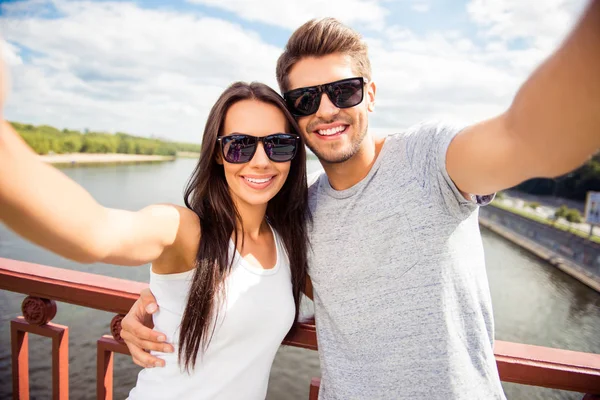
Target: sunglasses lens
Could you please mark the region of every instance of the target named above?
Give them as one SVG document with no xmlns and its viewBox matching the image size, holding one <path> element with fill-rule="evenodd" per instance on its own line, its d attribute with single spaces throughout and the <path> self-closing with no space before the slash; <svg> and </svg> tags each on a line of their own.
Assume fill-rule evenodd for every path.
<svg viewBox="0 0 600 400">
<path fill-rule="evenodd" d="M 249 162 L 252 158 L 256 149 L 256 139 L 245 135 L 232 135 L 222 137 L 222 142 L 223 154 L 226 161 L 230 163 L 244 163 Z"/>
<path fill-rule="evenodd" d="M 290 92 L 286 97 L 287 104 L 292 113 L 303 116 L 312 114 L 317 111 L 319 106 L 320 94 L 316 88 L 306 88 L 304 89 L 300 89 Z"/>
<path fill-rule="evenodd" d="M 364 85 L 362 79 L 356 78 L 357 79 L 345 80 L 347 81 L 332 83 L 327 86 L 327 92 L 333 104 L 339 108 L 349 108 L 357 105 L 363 100 L 363 89 Z"/>
<path fill-rule="evenodd" d="M 320 105 L 321 93 L 320 88 L 322 87 L 327 94 L 332 103 L 338 108 L 347 108 L 355 106 L 362 102 L 364 93 L 364 82 L 363 78 L 351 78 L 315 87 L 311 87 L 296 89 L 285 94 L 285 99 L 288 107 L 293 114 L 297 116 L 305 116 L 313 114 L 318 111 Z"/>
<path fill-rule="evenodd" d="M 298 143 L 298 136 L 287 134 L 276 134 L 265 137 L 264 142 L 264 148 L 267 155 L 273 162 L 286 162 L 292 160 L 296 154 Z"/>
</svg>

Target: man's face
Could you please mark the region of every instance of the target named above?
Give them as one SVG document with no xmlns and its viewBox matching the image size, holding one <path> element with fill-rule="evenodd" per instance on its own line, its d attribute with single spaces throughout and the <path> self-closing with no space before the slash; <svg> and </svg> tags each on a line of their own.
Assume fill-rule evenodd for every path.
<svg viewBox="0 0 600 400">
<path fill-rule="evenodd" d="M 368 82 L 363 89 L 364 93 L 363 102 L 353 107 L 340 109 L 336 107 L 325 93 L 321 94 L 320 106 L 316 113 L 308 116 L 296 117 L 305 142 L 309 148 L 321 161 L 329 163 L 340 163 L 349 159 L 357 153 L 367 132 L 368 124 L 368 112 L 374 109 L 375 86 L 372 82 Z M 328 56 L 303 58 L 293 66 L 289 73 L 290 90 L 306 87 L 320 85 L 340 80 L 360 76 L 353 70 L 350 56 L 338 53 L 327 55 Z"/>
</svg>

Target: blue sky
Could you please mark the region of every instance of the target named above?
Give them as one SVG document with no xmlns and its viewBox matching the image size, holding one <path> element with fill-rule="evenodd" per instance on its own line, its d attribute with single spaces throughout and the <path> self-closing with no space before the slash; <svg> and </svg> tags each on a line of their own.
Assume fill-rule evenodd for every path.
<svg viewBox="0 0 600 400">
<path fill-rule="evenodd" d="M 84 129 L 158 136 L 176 140 L 198 142 L 208 110 L 223 89 L 235 80 L 259 80 L 276 87 L 274 75 L 275 62 L 292 31 L 311 17 L 334 16 L 361 33 L 369 45 L 374 78 L 378 85 L 377 108 L 370 118 L 370 127 L 378 134 L 391 133 L 423 120 L 446 119 L 465 124 L 493 116 L 507 107 L 519 86 L 537 65 L 555 49 L 574 24 L 586 4 L 586 0 L 546 0 L 542 2 L 515 0 L 328 0 L 280 1 L 276 0 L 69 1 L 24 0 L 1 2 L 0 25 L 3 53 L 11 73 L 12 90 L 4 113 L 9 120 L 77 129 Z"/>
</svg>

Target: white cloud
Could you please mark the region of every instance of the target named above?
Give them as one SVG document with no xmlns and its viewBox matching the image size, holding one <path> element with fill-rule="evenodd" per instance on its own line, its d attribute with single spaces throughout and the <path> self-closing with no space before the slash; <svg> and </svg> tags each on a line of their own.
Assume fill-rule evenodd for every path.
<svg viewBox="0 0 600 400">
<path fill-rule="evenodd" d="M 259 80 L 276 87 L 274 68 L 281 49 L 264 42 L 256 32 L 225 20 L 173 11 L 143 9 L 131 3 L 55 2 L 61 18 L 46 19 L 36 13 L 36 8 L 17 17 L 6 14 L 0 21 L 0 28 L 6 41 L 2 48 L 12 70 L 13 88 L 5 116 L 16 121 L 80 129 L 86 128 L 146 135 L 155 134 L 175 140 L 199 141 L 207 113 L 223 88 L 235 80 Z M 500 113 L 509 105 L 517 89 L 531 71 L 560 41 L 575 20 L 584 1 L 551 0 L 553 6 L 524 6 L 516 1 L 472 0 L 468 7 L 468 15 L 480 30 L 480 37 L 468 37 L 459 30 L 417 33 L 405 26 L 381 26 L 382 32 L 371 30 L 367 38 L 375 79 L 378 85 L 376 112 L 371 117 L 370 126 L 377 132 L 392 132 L 426 119 L 449 119 L 461 123 L 471 123 Z M 299 15 L 296 26 L 305 21 L 306 2 L 284 2 Z M 244 18 L 262 20 L 271 16 L 253 17 L 249 6 L 240 5 L 236 13 Z M 272 4 L 273 12 L 281 13 L 280 22 L 292 17 Z M 524 39 L 523 45 L 516 49 L 510 42 L 516 39 Z M 552 21 L 562 21 L 560 27 L 554 27 Z M 20 2 L 21 12 L 28 3 Z"/>
<path fill-rule="evenodd" d="M 334 17 L 349 25 L 363 25 L 368 28 L 377 30 L 382 28 L 387 11 L 378 0 L 330 0 L 326 1 L 318 0 L 287 1 L 275 0 L 187 0 L 191 3 L 201 4 L 226 10 L 234 13 L 247 20 L 259 22 L 284 28 L 292 31 L 310 19 L 322 17 Z"/>
<path fill-rule="evenodd" d="M 87 127 L 112 131 L 119 130 L 133 133 L 169 135 L 174 139 L 198 141 L 205 117 L 217 96 L 227 85 L 236 80 L 261 80 L 275 87 L 274 66 L 280 49 L 262 42 L 255 33 L 223 20 L 185 15 L 180 13 L 142 9 L 129 3 L 56 2 L 56 6 L 63 18 L 46 19 L 28 15 L 23 18 L 4 17 L 1 21 L 3 37 L 10 42 L 31 52 L 30 62 L 12 66 L 14 90 L 6 112 L 7 118 L 79 128 Z"/>
<path fill-rule="evenodd" d="M 530 45 L 544 51 L 550 51 L 556 47 L 573 26 L 575 22 L 574 16 L 579 15 L 587 3 L 587 0 L 554 0 L 534 1 L 512 0 L 471 0 L 467 7 L 468 14 L 474 22 L 483 28 L 484 35 L 506 41 L 517 39 L 524 39 L 530 42 Z"/>
<path fill-rule="evenodd" d="M 385 40 L 369 39 L 371 57 L 378 88 L 376 111 L 371 119 L 371 126 L 383 129 L 394 124 L 400 129 L 425 119 L 444 119 L 466 124 L 488 118 L 504 111 L 510 104 L 518 89 L 535 67 L 541 63 L 558 45 L 575 23 L 586 1 L 553 0 L 543 4 L 514 0 L 472 0 L 468 7 L 469 15 L 481 30 L 481 37 L 475 42 L 459 32 L 430 32 L 419 36 L 404 27 L 389 27 L 385 33 Z M 510 46 L 510 41 L 518 38 L 525 40 L 523 47 Z"/>
<path fill-rule="evenodd" d="M 431 4 L 429 2 L 425 1 L 416 1 L 412 3 L 411 8 L 413 10 L 417 12 L 424 13 L 428 12 L 431 8 Z"/>
<path fill-rule="evenodd" d="M 395 126 L 399 129 L 427 119 L 449 119 L 459 123 L 471 123 L 494 115 L 503 111 L 508 105 L 520 81 L 519 77 L 512 76 L 510 72 L 479 59 L 481 50 L 464 37 L 456 36 L 452 39 L 447 38 L 454 35 L 433 34 L 423 37 L 418 37 L 409 31 L 392 29 L 386 33 L 393 45 L 376 40 L 369 40 L 371 57 L 374 68 L 374 80 L 378 83 L 377 106 L 370 125 L 381 129 L 387 126 Z"/>
<path fill-rule="evenodd" d="M 19 55 L 19 49 L 15 46 L 12 45 L 4 40 L 0 38 L 0 53 L 8 66 L 17 66 L 23 64 L 23 60 Z"/>
</svg>

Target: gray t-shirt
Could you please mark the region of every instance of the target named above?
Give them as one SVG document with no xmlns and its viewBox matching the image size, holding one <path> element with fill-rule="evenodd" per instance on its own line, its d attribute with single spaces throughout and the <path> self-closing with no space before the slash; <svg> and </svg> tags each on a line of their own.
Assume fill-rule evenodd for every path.
<svg viewBox="0 0 600 400">
<path fill-rule="evenodd" d="M 324 173 L 309 187 L 309 202 L 314 220 L 310 235 L 309 272 L 314 287 L 315 315 L 322 376 L 319 399 L 504 399 L 493 352 L 493 317 L 476 205 L 464 199 L 448 175 L 445 166 L 446 149 L 458 129 L 438 124 L 418 125 L 404 133 L 387 137 L 380 153 L 367 177 L 347 190 L 335 191 Z"/>
</svg>

